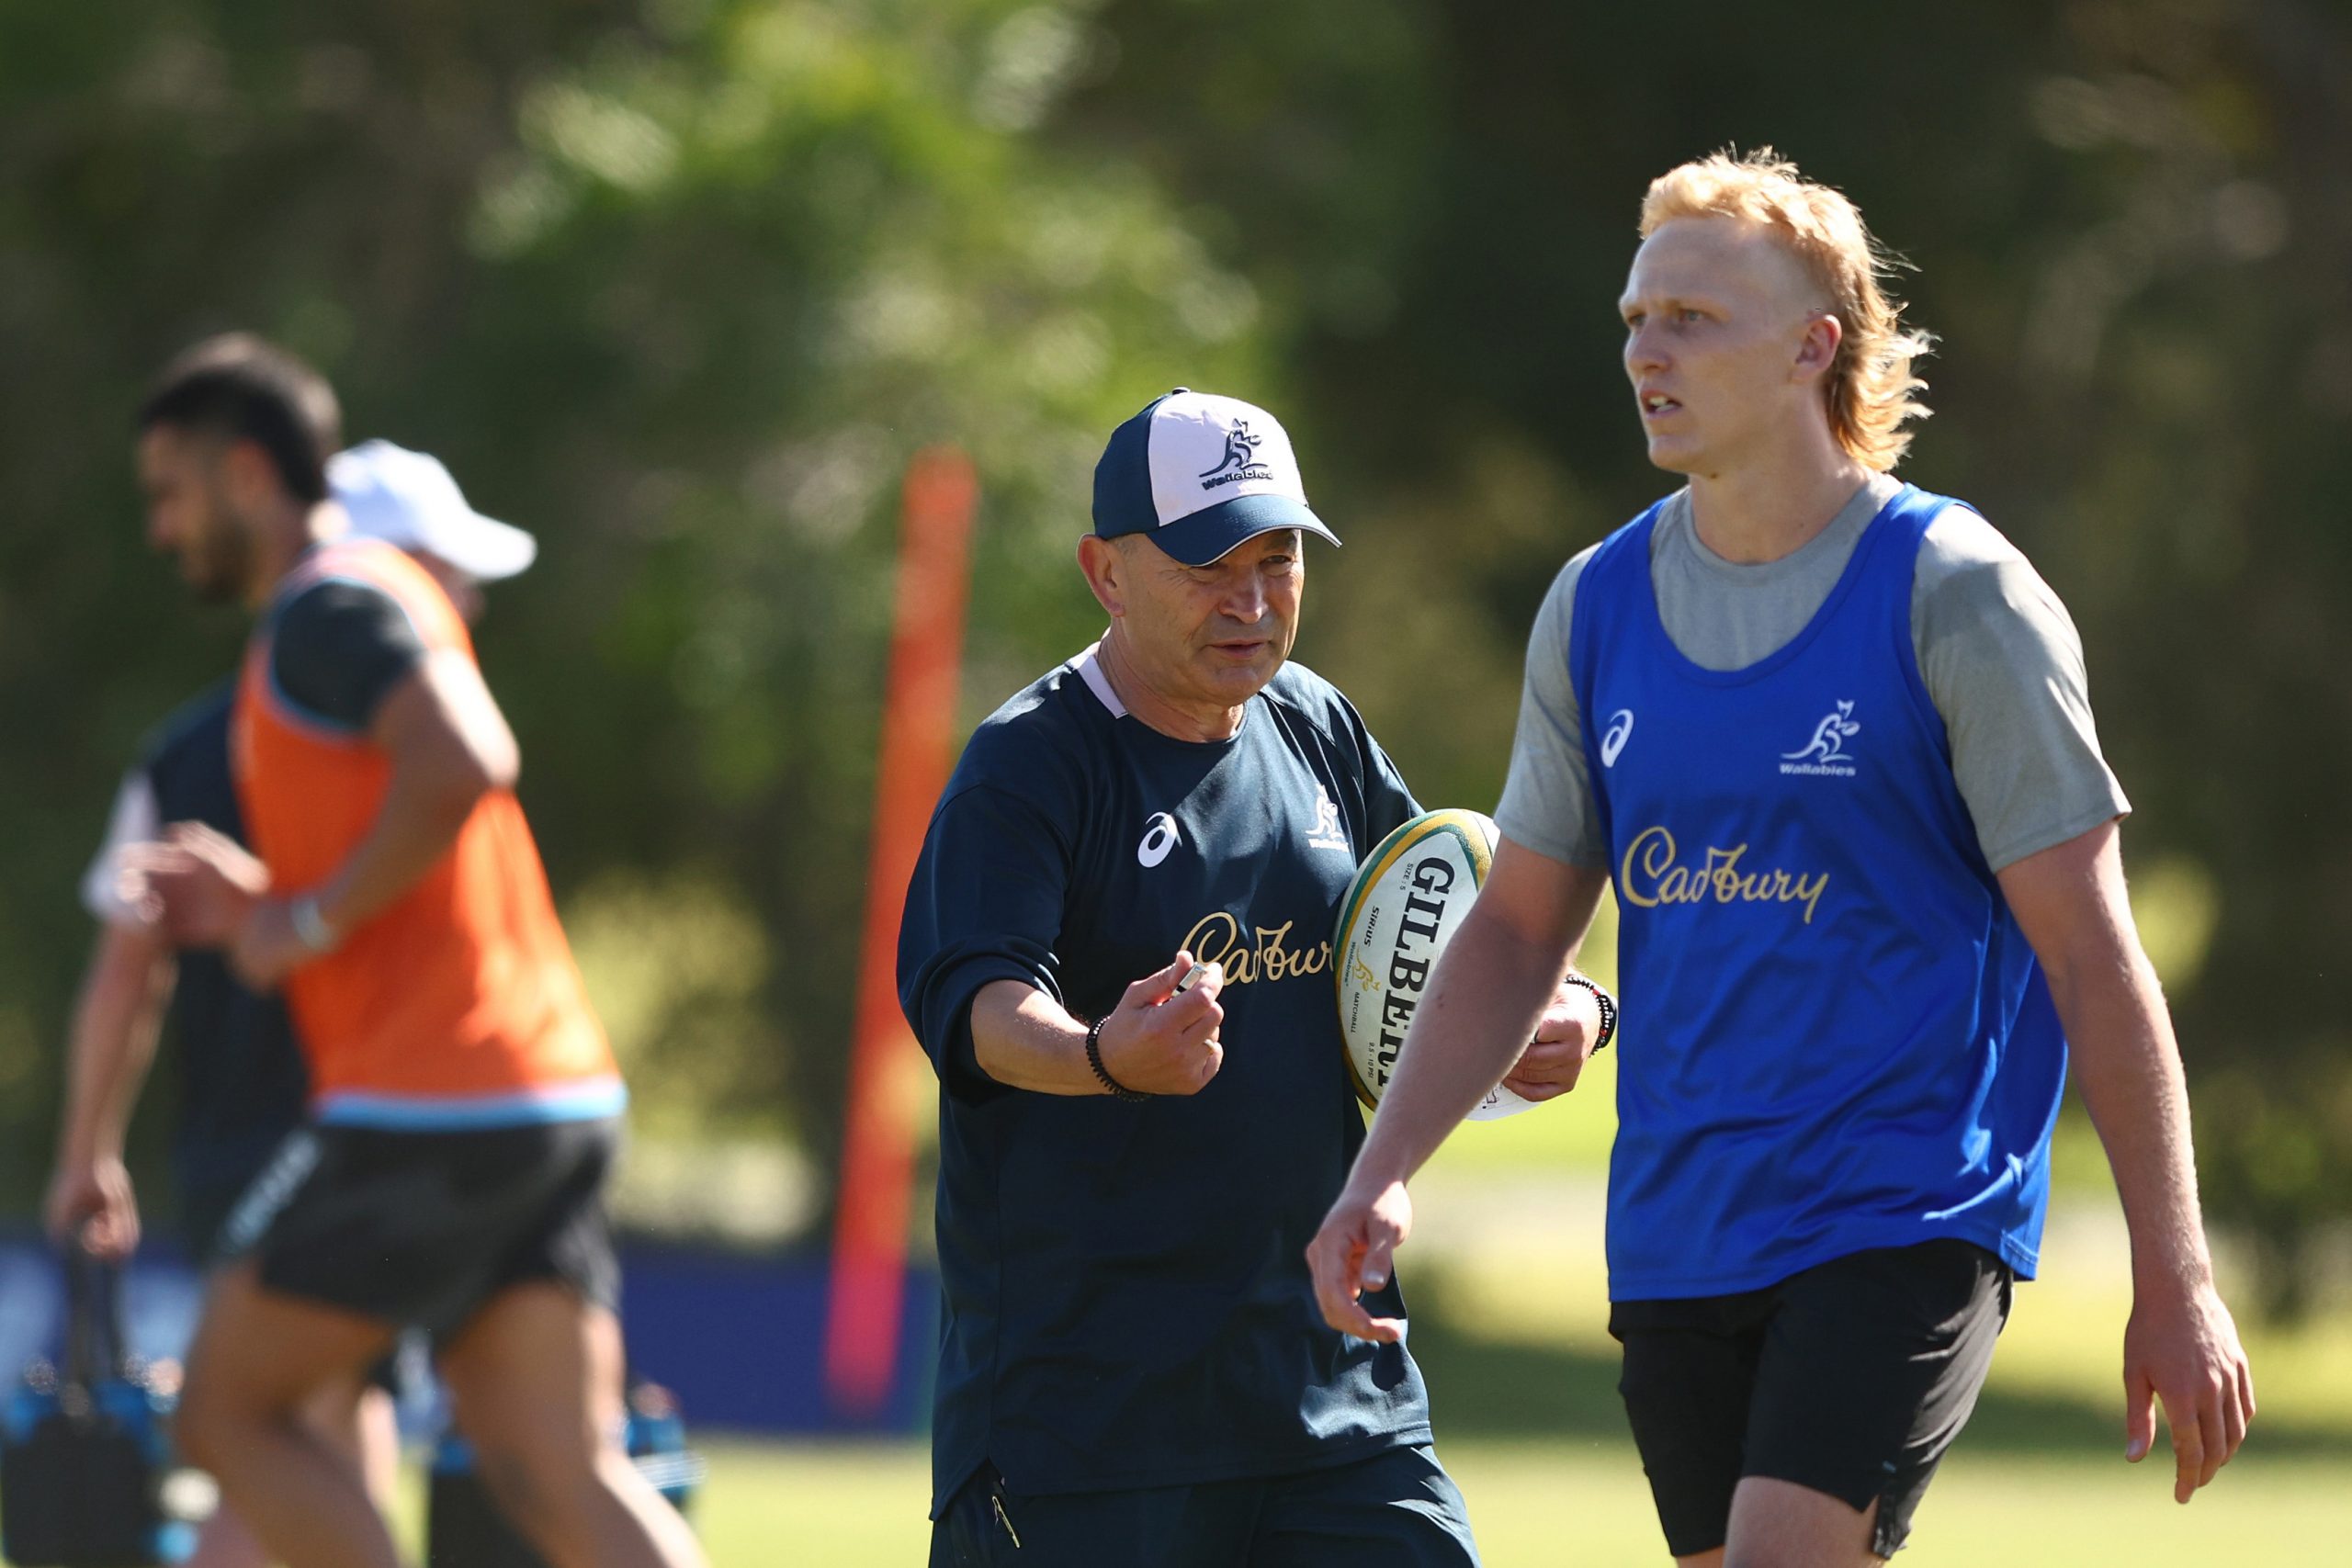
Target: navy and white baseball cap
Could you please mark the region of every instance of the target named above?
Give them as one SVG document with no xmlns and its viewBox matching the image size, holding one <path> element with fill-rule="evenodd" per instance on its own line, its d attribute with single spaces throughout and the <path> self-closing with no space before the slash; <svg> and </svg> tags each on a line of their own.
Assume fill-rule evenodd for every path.
<svg viewBox="0 0 2352 1568">
<path fill-rule="evenodd" d="M 1106 538 L 1144 532 L 1171 558 L 1189 566 L 1206 566 L 1258 533 L 1299 528 L 1338 546 L 1338 538 L 1308 507 L 1289 438 L 1277 420 L 1261 409 L 1240 400 L 1179 388 L 1144 408 L 1114 431 L 1095 470 L 1092 513 L 1096 534 Z"/>
<path fill-rule="evenodd" d="M 331 493 L 349 517 L 355 536 L 379 539 L 406 550 L 429 552 L 480 582 L 489 582 L 514 576 L 531 565 L 536 557 L 536 539 L 526 531 L 480 514 L 470 506 L 449 471 L 437 458 L 381 440 L 370 440 L 333 456 L 326 468 Z"/>
</svg>

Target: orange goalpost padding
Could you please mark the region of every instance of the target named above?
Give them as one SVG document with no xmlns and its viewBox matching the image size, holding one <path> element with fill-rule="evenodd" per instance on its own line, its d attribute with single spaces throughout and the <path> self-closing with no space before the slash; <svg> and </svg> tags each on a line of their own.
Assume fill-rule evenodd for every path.
<svg viewBox="0 0 2352 1568">
<path fill-rule="evenodd" d="M 930 816 L 951 768 L 978 482 L 973 466 L 962 451 L 943 446 L 918 453 L 904 476 L 902 531 L 876 779 L 875 815 L 831 1277 L 824 1363 L 830 1402 L 841 1415 L 868 1420 L 883 1412 L 891 1394 L 901 1325 L 917 1123 L 926 1103 L 929 1074 L 899 1006 L 894 972 L 902 907 Z"/>
</svg>

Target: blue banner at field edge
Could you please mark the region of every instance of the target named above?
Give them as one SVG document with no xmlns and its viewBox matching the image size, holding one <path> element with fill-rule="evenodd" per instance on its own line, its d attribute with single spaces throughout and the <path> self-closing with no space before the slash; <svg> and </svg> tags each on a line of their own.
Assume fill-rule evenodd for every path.
<svg viewBox="0 0 2352 1568">
<path fill-rule="evenodd" d="M 626 1338 L 634 1369 L 675 1393 L 691 1430 L 731 1430 L 774 1437 L 909 1436 L 927 1428 L 940 1292 L 935 1270 L 915 1266 L 908 1273 L 891 1397 L 870 1421 L 847 1421 L 827 1407 L 821 1365 L 828 1290 L 822 1258 L 778 1258 L 626 1236 L 620 1242 Z M 59 1354 L 64 1314 L 62 1277 L 53 1249 L 36 1231 L 0 1230 L 0 1379 L 13 1380 L 32 1359 Z M 143 1247 L 123 1278 L 130 1352 L 149 1361 L 181 1357 L 201 1305 L 202 1277 L 177 1248 L 162 1239 Z"/>
</svg>

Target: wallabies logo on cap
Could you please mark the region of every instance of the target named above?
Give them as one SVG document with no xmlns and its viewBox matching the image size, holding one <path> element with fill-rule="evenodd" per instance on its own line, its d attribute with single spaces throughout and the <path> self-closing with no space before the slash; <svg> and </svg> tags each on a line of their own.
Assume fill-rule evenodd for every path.
<svg viewBox="0 0 2352 1568">
<path fill-rule="evenodd" d="M 1270 479 L 1271 469 L 1255 462 L 1255 451 L 1261 440 L 1250 431 L 1246 419 L 1237 418 L 1225 436 L 1223 454 L 1218 464 L 1200 475 L 1204 490 L 1250 479 Z"/>
</svg>

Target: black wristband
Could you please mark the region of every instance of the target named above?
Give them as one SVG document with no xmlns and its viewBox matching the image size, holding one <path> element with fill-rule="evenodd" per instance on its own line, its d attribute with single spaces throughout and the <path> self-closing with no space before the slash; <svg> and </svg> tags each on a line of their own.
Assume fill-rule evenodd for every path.
<svg viewBox="0 0 2352 1568">
<path fill-rule="evenodd" d="M 1107 1071 L 1100 1052 L 1100 1037 L 1109 1020 L 1108 1014 L 1092 1021 L 1086 1033 L 1085 1051 L 1089 1064 L 1095 1077 L 1112 1097 L 1130 1103 L 1152 1098 L 1146 1093 L 1131 1089 L 1118 1083 Z"/>
<path fill-rule="evenodd" d="M 1594 997 L 1600 1016 L 1600 1025 L 1591 1052 L 1595 1054 L 1606 1048 L 1613 1039 L 1617 1028 L 1618 1008 L 1614 998 L 1596 982 L 1571 969 L 1564 976 L 1564 983 L 1586 989 Z"/>
</svg>

